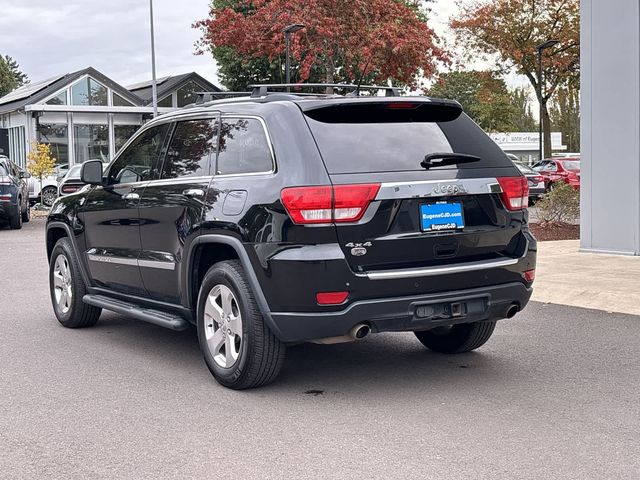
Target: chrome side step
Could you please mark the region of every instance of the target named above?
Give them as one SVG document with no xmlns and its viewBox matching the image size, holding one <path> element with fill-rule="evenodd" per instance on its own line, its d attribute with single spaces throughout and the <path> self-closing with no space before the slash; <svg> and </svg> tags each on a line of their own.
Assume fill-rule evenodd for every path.
<svg viewBox="0 0 640 480">
<path fill-rule="evenodd" d="M 176 331 L 182 331 L 188 329 L 191 324 L 185 319 L 179 316 L 156 310 L 146 308 L 126 302 L 114 299 L 101 295 L 86 294 L 83 298 L 84 303 L 140 320 Z"/>
</svg>

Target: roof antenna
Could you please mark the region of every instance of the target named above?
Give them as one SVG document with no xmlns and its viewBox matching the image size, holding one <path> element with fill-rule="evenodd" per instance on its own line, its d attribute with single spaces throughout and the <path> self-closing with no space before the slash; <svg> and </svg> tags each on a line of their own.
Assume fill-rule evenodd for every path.
<svg viewBox="0 0 640 480">
<path fill-rule="evenodd" d="M 355 91 L 350 95 L 348 96 L 356 96 L 356 97 L 360 95 L 360 88 L 368 67 L 370 63 L 371 59 L 372 58 L 369 58 L 363 70 L 357 83 Z"/>
</svg>

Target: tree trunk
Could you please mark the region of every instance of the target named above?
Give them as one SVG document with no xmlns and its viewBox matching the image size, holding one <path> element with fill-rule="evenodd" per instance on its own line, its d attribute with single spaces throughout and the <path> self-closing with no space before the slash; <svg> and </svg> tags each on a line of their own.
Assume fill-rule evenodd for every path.
<svg viewBox="0 0 640 480">
<path fill-rule="evenodd" d="M 335 67 L 333 57 L 329 54 L 327 54 L 324 64 L 325 70 L 325 83 L 329 84 L 334 83 Z M 327 86 L 326 91 L 327 94 L 333 94 L 333 88 Z"/>
<path fill-rule="evenodd" d="M 543 139 L 543 148 L 544 158 L 550 158 L 552 154 L 551 133 L 551 124 L 550 117 L 547 105 L 547 101 L 544 101 L 542 105 Z"/>
</svg>

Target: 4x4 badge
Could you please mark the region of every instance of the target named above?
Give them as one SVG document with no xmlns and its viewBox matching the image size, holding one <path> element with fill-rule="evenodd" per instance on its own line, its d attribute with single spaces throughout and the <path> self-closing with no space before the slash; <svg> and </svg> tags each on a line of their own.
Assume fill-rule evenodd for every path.
<svg viewBox="0 0 640 480">
<path fill-rule="evenodd" d="M 371 247 L 372 243 L 370 242 L 358 243 L 349 242 L 344 246 L 351 249 L 350 253 L 354 256 L 362 256 L 366 254 L 368 249 L 364 247 Z"/>
</svg>

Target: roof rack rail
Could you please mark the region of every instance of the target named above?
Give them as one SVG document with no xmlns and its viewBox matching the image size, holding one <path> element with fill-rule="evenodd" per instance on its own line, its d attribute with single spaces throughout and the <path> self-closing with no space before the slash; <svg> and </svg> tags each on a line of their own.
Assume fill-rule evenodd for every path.
<svg viewBox="0 0 640 480">
<path fill-rule="evenodd" d="M 247 97 L 251 95 L 251 92 L 246 91 L 244 92 L 232 92 L 228 91 L 212 92 L 206 92 L 195 92 L 196 98 L 196 104 L 198 105 L 213 101 L 219 99 L 231 97 Z"/>
<path fill-rule="evenodd" d="M 334 88 L 337 89 L 350 90 L 350 94 L 358 95 L 360 90 L 375 91 L 385 91 L 385 96 L 400 96 L 400 89 L 396 87 L 371 85 L 340 84 L 338 83 L 283 83 L 279 84 L 263 84 L 249 85 L 248 88 L 252 89 L 251 98 L 263 97 L 275 93 L 284 93 L 280 91 L 274 91 L 274 89 L 287 89 L 287 93 L 292 89 Z M 300 95 L 306 95 L 301 92 Z"/>
</svg>

